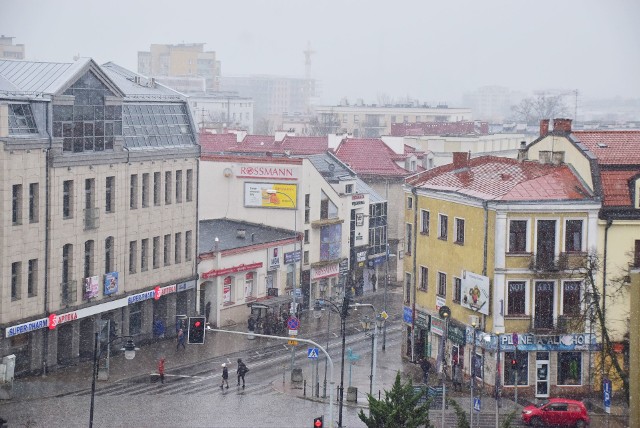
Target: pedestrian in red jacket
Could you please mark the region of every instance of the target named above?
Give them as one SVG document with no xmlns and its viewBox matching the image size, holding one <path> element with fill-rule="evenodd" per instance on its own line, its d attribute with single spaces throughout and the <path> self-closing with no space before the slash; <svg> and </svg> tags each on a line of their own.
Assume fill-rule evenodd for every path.
<svg viewBox="0 0 640 428">
<path fill-rule="evenodd" d="M 165 359 L 162 357 L 161 357 L 158 362 L 158 371 L 160 378 L 160 380 L 162 384 L 164 383 L 165 365 Z"/>
</svg>

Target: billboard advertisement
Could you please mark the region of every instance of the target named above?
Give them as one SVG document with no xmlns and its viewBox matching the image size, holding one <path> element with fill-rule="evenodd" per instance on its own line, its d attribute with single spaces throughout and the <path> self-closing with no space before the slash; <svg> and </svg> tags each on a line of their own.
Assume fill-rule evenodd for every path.
<svg viewBox="0 0 640 428">
<path fill-rule="evenodd" d="M 297 198 L 297 184 L 269 183 L 244 183 L 244 203 L 245 207 L 254 207 L 284 209 L 295 209 Z"/>
<path fill-rule="evenodd" d="M 87 299 L 93 298 L 98 296 L 99 284 L 99 280 L 98 276 L 92 276 L 84 279 L 84 298 Z"/>
<path fill-rule="evenodd" d="M 111 272 L 104 275 L 104 295 L 109 295 L 117 293 L 118 289 L 118 272 Z"/>
<path fill-rule="evenodd" d="M 461 292 L 461 306 L 462 306 L 485 315 L 489 315 L 489 299 L 490 295 L 489 278 L 485 276 L 479 275 L 469 271 L 462 271 Z"/>
</svg>

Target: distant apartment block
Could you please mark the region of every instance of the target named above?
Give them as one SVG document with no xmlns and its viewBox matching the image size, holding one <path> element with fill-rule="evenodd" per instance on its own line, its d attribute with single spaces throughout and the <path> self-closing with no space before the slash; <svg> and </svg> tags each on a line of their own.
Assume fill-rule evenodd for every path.
<svg viewBox="0 0 640 428">
<path fill-rule="evenodd" d="M 182 81 L 170 80 L 171 86 L 177 90 L 187 92 L 215 91 L 219 90 L 219 81 L 221 65 L 217 60 L 215 51 L 204 51 L 204 43 L 191 43 L 187 44 L 152 44 L 149 51 L 138 51 L 138 72 L 144 75 L 157 78 L 161 82 L 168 78 L 182 78 Z M 200 84 L 204 79 L 204 89 Z"/>
<path fill-rule="evenodd" d="M 4 36 L 6 35 L 0 35 L 0 59 L 25 59 L 25 48 L 24 44 L 13 44 L 14 37 Z"/>
<path fill-rule="evenodd" d="M 215 130 L 218 132 L 224 132 L 231 129 L 236 130 L 246 131 L 251 134 L 253 131 L 254 102 L 251 98 L 241 97 L 236 93 L 232 93 L 216 92 L 211 94 L 190 96 L 188 100 L 193 116 L 194 123 L 201 129 Z"/>
</svg>

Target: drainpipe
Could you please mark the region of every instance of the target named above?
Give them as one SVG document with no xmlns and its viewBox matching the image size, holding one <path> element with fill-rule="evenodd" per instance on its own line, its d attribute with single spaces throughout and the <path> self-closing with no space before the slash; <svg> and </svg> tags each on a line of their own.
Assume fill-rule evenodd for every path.
<svg viewBox="0 0 640 428">
<path fill-rule="evenodd" d="M 48 146 L 45 150 L 45 236 L 44 267 L 45 276 L 44 281 L 44 306 L 43 308 L 45 316 L 49 316 L 49 283 L 50 245 L 50 233 L 51 215 L 50 211 L 51 201 L 50 183 L 51 161 L 50 159 L 52 147 L 52 134 L 50 124 L 50 119 L 53 113 L 53 109 L 52 102 L 47 104 L 45 116 L 46 130 L 48 141 Z M 45 329 L 43 332 L 42 357 L 42 375 L 47 376 L 47 365 L 49 330 Z"/>
<path fill-rule="evenodd" d="M 484 231 L 483 254 L 483 266 L 482 275 L 485 276 L 487 275 L 487 268 L 488 246 L 488 221 L 489 223 L 488 214 L 488 201 L 483 201 L 484 217 Z"/>
<path fill-rule="evenodd" d="M 412 274 L 412 298 L 411 296 L 412 310 L 411 335 L 411 362 L 415 362 L 415 329 L 416 307 L 416 293 L 417 285 L 416 281 L 417 265 L 417 237 L 418 205 L 417 190 L 415 186 L 411 190 L 413 196 L 414 202 L 413 236 L 413 246 L 412 251 L 413 251 Z"/>
</svg>

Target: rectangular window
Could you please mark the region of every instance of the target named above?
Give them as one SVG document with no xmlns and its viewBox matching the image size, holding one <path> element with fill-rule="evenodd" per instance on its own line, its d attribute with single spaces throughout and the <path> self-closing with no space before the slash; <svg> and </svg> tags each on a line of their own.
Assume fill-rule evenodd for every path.
<svg viewBox="0 0 640 428">
<path fill-rule="evenodd" d="M 186 201 L 190 203 L 193 199 L 193 169 L 187 169 L 186 176 Z"/>
<path fill-rule="evenodd" d="M 85 241 L 84 252 L 84 274 L 83 278 L 87 278 L 93 276 L 94 268 L 94 240 Z"/>
<path fill-rule="evenodd" d="M 421 234 L 428 235 L 429 233 L 430 213 L 429 211 L 425 210 L 421 210 L 421 228 L 420 230 Z"/>
<path fill-rule="evenodd" d="M 191 261 L 192 259 L 193 244 L 192 237 L 192 231 L 186 231 L 185 234 L 185 261 Z"/>
<path fill-rule="evenodd" d="M 19 300 L 21 297 L 21 278 L 22 262 L 14 262 L 11 266 L 11 300 Z"/>
<path fill-rule="evenodd" d="M 527 220 L 511 220 L 509 223 L 509 253 L 526 253 L 527 244 Z"/>
<path fill-rule="evenodd" d="M 563 294 L 562 299 L 563 305 L 563 315 L 579 315 L 581 311 L 581 281 L 565 281 L 563 284 L 563 288 L 562 290 Z"/>
<path fill-rule="evenodd" d="M 353 184 L 349 184 L 345 185 L 345 194 L 349 194 L 353 193 Z"/>
<path fill-rule="evenodd" d="M 150 185 L 150 174 L 148 173 L 143 173 L 142 176 L 142 207 L 144 208 L 149 207 Z"/>
<path fill-rule="evenodd" d="M 27 286 L 28 296 L 32 297 L 37 295 L 38 271 L 38 259 L 32 259 L 28 261 L 28 282 Z"/>
<path fill-rule="evenodd" d="M 172 173 L 171 171 L 167 171 L 166 173 L 165 171 L 165 204 L 168 205 L 172 203 Z"/>
<path fill-rule="evenodd" d="M 176 203 L 181 203 L 182 201 L 183 190 L 182 185 L 182 180 L 183 182 L 182 175 L 182 170 L 177 170 L 175 174 L 175 199 Z"/>
<path fill-rule="evenodd" d="M 582 236 L 583 220 L 567 220 L 565 230 L 565 252 L 578 252 L 582 251 Z"/>
<path fill-rule="evenodd" d="M 110 273 L 114 271 L 114 238 L 111 236 L 105 240 L 105 261 L 104 259 L 105 267 L 105 274 Z"/>
<path fill-rule="evenodd" d="M 640 240 L 635 240 L 634 247 L 634 267 L 640 267 Z"/>
<path fill-rule="evenodd" d="M 166 234 L 165 236 L 164 234 L 164 256 L 163 260 L 164 262 L 164 266 L 169 266 L 171 263 L 171 236 L 170 234 Z"/>
<path fill-rule="evenodd" d="M 408 256 L 412 254 L 412 247 L 413 245 L 412 241 L 413 237 L 412 224 L 408 223 L 406 225 L 405 240 L 406 244 L 405 248 L 405 252 Z"/>
<path fill-rule="evenodd" d="M 454 290 L 453 301 L 457 303 L 461 303 L 461 278 L 457 277 L 454 277 Z"/>
<path fill-rule="evenodd" d="M 130 177 L 130 209 L 137 209 L 138 207 L 138 175 L 133 173 Z"/>
<path fill-rule="evenodd" d="M 92 179 L 85 179 L 85 209 L 92 209 L 95 205 L 95 179 L 91 178 Z"/>
<path fill-rule="evenodd" d="M 558 359 L 557 378 L 557 385 L 582 385 L 582 352 L 558 352 L 557 355 Z"/>
<path fill-rule="evenodd" d="M 69 219 L 73 217 L 74 205 L 74 200 L 73 193 L 74 191 L 73 180 L 67 180 L 63 182 L 63 205 L 62 203 L 63 217 L 65 219 Z"/>
<path fill-rule="evenodd" d="M 160 264 L 160 258 L 159 260 L 160 252 L 160 238 L 161 237 L 157 236 L 153 238 L 153 268 L 155 269 L 159 268 Z"/>
<path fill-rule="evenodd" d="M 109 213 L 113 213 L 115 210 L 115 176 L 106 177 L 105 190 L 105 212 Z"/>
<path fill-rule="evenodd" d="M 149 240 L 150 239 L 146 238 L 141 240 L 141 272 L 144 272 L 148 270 L 149 254 Z"/>
<path fill-rule="evenodd" d="M 412 277 L 411 273 L 407 272 L 405 272 L 405 277 L 404 298 L 404 302 L 408 305 L 411 301 L 412 278 Z"/>
<path fill-rule="evenodd" d="M 154 206 L 160 206 L 161 194 L 161 186 L 162 188 L 161 179 L 161 173 L 159 172 L 155 172 L 154 175 Z"/>
<path fill-rule="evenodd" d="M 304 230 L 304 243 L 307 244 L 309 243 L 309 230 Z"/>
<path fill-rule="evenodd" d="M 519 351 L 516 357 L 516 352 L 505 352 L 504 375 L 503 381 L 505 385 L 511 386 L 515 385 L 516 370 L 518 374 L 518 386 L 523 385 L 524 386 L 528 385 L 528 353 Z M 511 363 L 514 359 L 517 363 L 515 368 L 513 368 Z"/>
<path fill-rule="evenodd" d="M 446 273 L 440 272 L 438 272 L 438 287 L 437 294 L 442 297 L 446 297 L 446 289 L 447 277 Z"/>
<path fill-rule="evenodd" d="M 342 225 L 340 224 L 331 225 L 322 227 L 320 231 L 320 260 L 323 261 L 336 260 L 340 258 L 342 245 L 341 241 L 342 231 L 341 233 Z"/>
<path fill-rule="evenodd" d="M 440 214 L 439 217 L 439 234 L 438 238 L 443 240 L 447 240 L 448 238 L 448 216 L 446 215 Z"/>
<path fill-rule="evenodd" d="M 407 197 L 407 209 L 409 210 L 413 209 L 413 197 Z"/>
<path fill-rule="evenodd" d="M 137 241 L 130 241 L 129 246 L 129 273 L 132 274 L 136 273 L 137 269 L 137 262 L 138 258 L 137 251 Z"/>
<path fill-rule="evenodd" d="M 175 233 L 174 242 L 174 264 L 178 264 L 182 262 L 182 235 L 179 231 L 178 233 Z"/>
<path fill-rule="evenodd" d="M 455 243 L 458 244 L 463 245 L 465 240 L 465 223 L 464 219 L 456 218 L 455 219 Z"/>
<path fill-rule="evenodd" d="M 336 205 L 331 201 L 327 194 L 323 191 L 321 191 L 320 217 L 322 219 L 326 219 L 337 218 L 338 214 L 338 210 Z"/>
<path fill-rule="evenodd" d="M 303 256 L 303 263 L 304 265 L 308 265 L 309 263 L 309 251 L 304 251 Z"/>
<path fill-rule="evenodd" d="M 39 183 L 30 183 L 29 188 L 29 223 L 35 223 L 39 222 Z"/>
<path fill-rule="evenodd" d="M 16 185 L 13 185 L 12 190 L 12 221 L 13 225 L 22 225 L 22 206 L 23 202 L 22 197 L 22 187 L 21 183 Z"/>
<path fill-rule="evenodd" d="M 507 315 L 526 315 L 526 286 L 525 282 L 521 281 L 508 281 L 507 298 Z"/>
<path fill-rule="evenodd" d="M 420 290 L 426 292 L 428 289 L 428 268 L 421 265 L 420 270 Z"/>
<path fill-rule="evenodd" d="M 142 329 L 142 302 L 138 302 L 129 305 L 129 335 L 137 335 L 141 333 Z"/>
<path fill-rule="evenodd" d="M 305 209 L 304 220 L 305 224 L 309 224 L 310 220 L 310 194 L 305 194 Z"/>
</svg>

